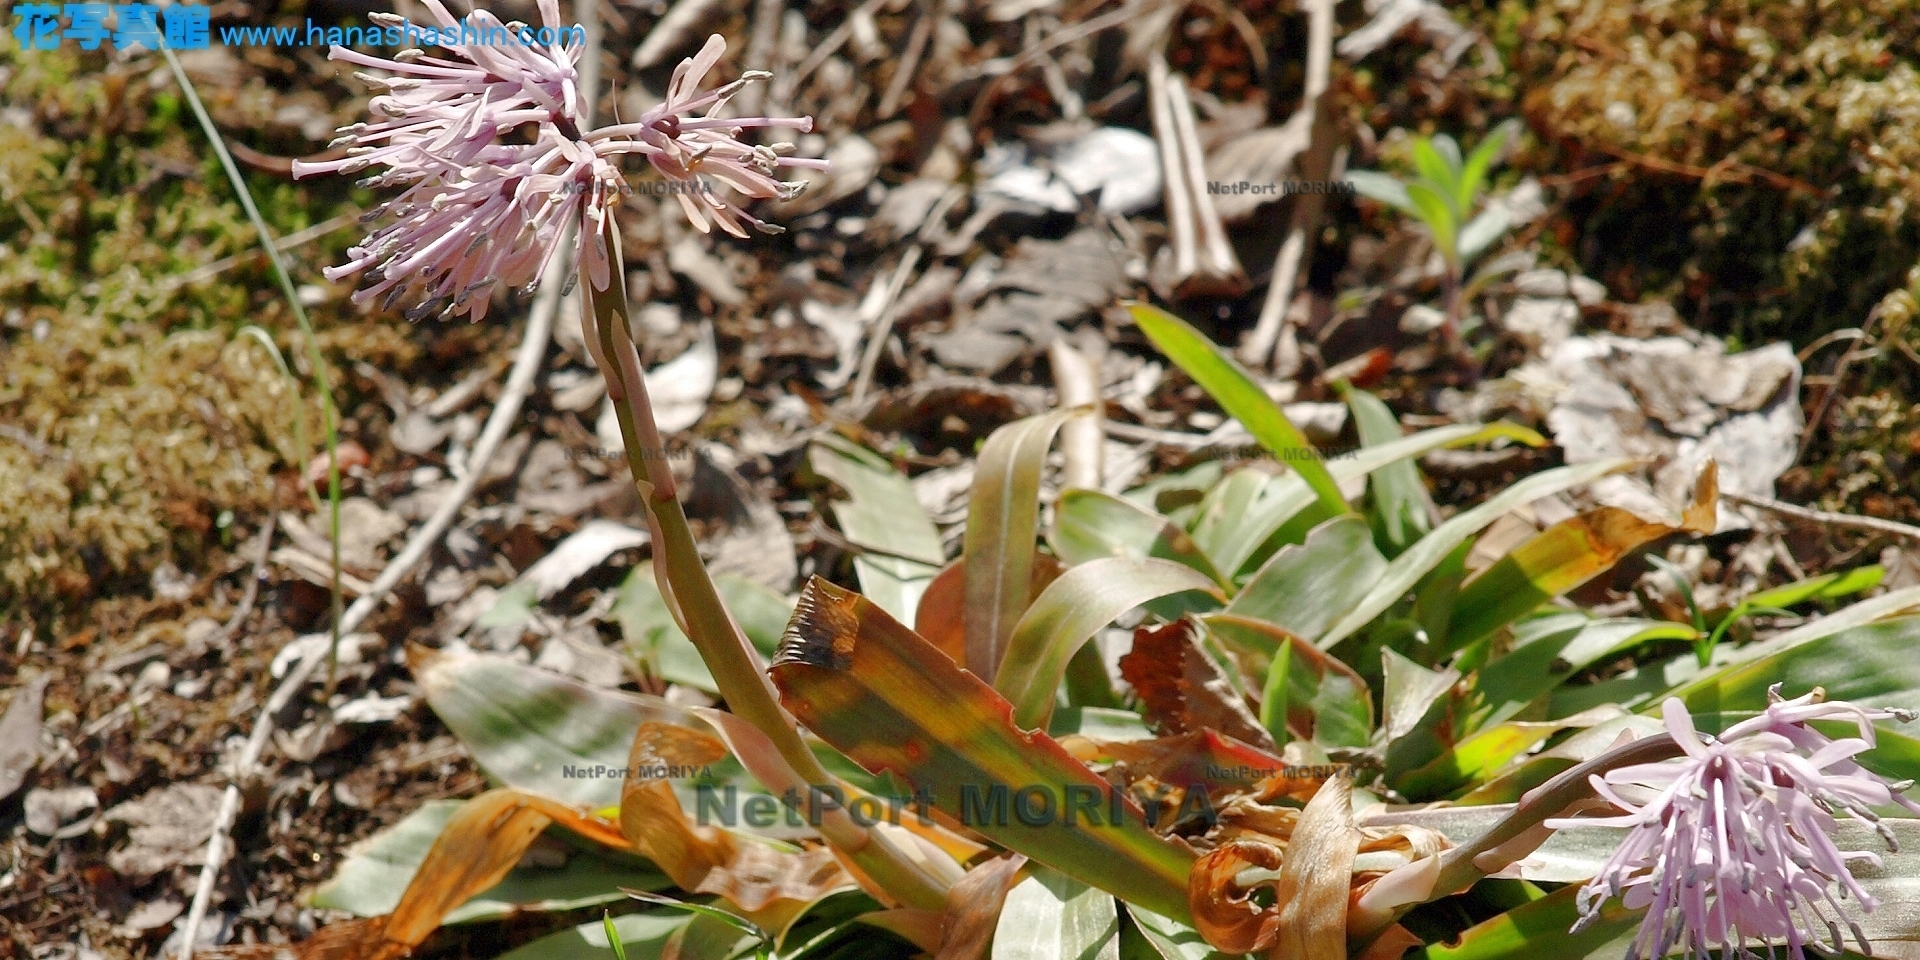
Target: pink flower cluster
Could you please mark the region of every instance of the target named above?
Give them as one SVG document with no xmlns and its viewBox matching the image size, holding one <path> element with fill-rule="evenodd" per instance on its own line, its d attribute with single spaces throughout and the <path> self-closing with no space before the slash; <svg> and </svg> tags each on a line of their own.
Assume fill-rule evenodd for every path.
<svg viewBox="0 0 1920 960">
<path fill-rule="evenodd" d="M 1873 720 L 1914 718 L 1912 713 L 1824 701 L 1819 688 L 1795 700 L 1781 700 L 1776 684 L 1765 712 L 1728 729 L 1718 738 L 1700 734 L 1678 698 L 1664 702 L 1667 731 L 1687 753 L 1676 760 L 1622 767 L 1592 780 L 1595 790 L 1627 813 L 1613 818 L 1548 820 L 1547 827 L 1628 827 L 1627 840 L 1579 894 L 1583 928 L 1592 922 L 1609 896 L 1620 895 L 1626 908 L 1648 910 L 1627 956 L 1632 960 L 1666 957 L 1676 946 L 1699 958 L 1718 946 L 1748 957 L 1747 940 L 1759 940 L 1771 956 L 1777 943 L 1798 960 L 1806 947 L 1827 940 L 1836 952 L 1843 950 L 1843 921 L 1865 953 L 1866 936 L 1841 905 L 1849 897 L 1870 913 L 1878 904 L 1854 878 L 1851 863 L 1881 863 L 1873 852 L 1840 850 L 1831 837 L 1838 812 L 1875 826 L 1890 849 L 1897 849 L 1892 835 L 1871 808 L 1895 804 L 1920 814 L 1920 806 L 1901 794 L 1912 782 L 1890 783 L 1860 766 L 1851 758 L 1875 745 Z M 1834 740 L 1806 725 L 1817 719 L 1856 723 L 1860 736 Z"/>
<path fill-rule="evenodd" d="M 569 226 L 576 227 L 577 258 L 595 289 L 605 289 L 611 278 L 605 219 L 628 186 L 618 165 L 620 154 L 641 154 L 662 177 L 695 188 L 673 191 L 695 227 L 706 232 L 712 223 L 737 236 L 747 236 L 742 224 L 775 232 L 698 178 L 709 177 L 747 198 L 786 198 L 801 186 L 774 178 L 779 167 L 825 167 L 825 161 L 792 158 L 790 145 L 748 146 L 737 139 L 747 127 L 811 128 L 811 118 L 724 118 L 716 116 L 741 86 L 770 76 L 756 71 L 704 95 L 696 91 L 726 50 L 724 39 L 716 35 L 674 72 L 665 101 L 632 123 L 587 130 L 576 68 L 583 47 L 441 43 L 450 58 L 407 49 L 390 60 L 335 46 L 329 58 L 385 71 L 393 77 L 357 74 L 383 93 L 371 101 L 372 121 L 343 128 L 336 144 L 351 147 L 343 160 L 294 164 L 295 177 L 385 168 L 362 185 L 406 187 L 366 219 L 393 218 L 349 252 L 349 262 L 323 271 L 333 281 L 364 271 L 369 284 L 353 295 L 359 304 L 380 296 L 383 310 L 403 298 L 414 303 L 406 315 L 415 321 L 436 310 L 483 319 L 496 283 L 530 289 L 539 283 Z M 480 9 L 468 21 L 477 36 L 503 26 L 517 36 L 521 30 Z M 557 0 L 538 0 L 545 26 L 559 27 Z M 459 26 L 440 0 L 423 0 L 445 27 Z M 398 25 L 399 18 L 379 13 L 372 18 L 382 26 Z"/>
</svg>

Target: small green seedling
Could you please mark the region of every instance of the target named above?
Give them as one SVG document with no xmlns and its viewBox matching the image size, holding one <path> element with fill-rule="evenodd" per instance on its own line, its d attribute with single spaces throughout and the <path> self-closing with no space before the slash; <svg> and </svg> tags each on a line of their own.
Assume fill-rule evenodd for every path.
<svg viewBox="0 0 1920 960">
<path fill-rule="evenodd" d="M 1491 167 L 1500 150 L 1513 136 L 1512 122 L 1497 127 L 1469 154 L 1463 155 L 1460 145 L 1446 133 L 1414 142 L 1412 149 L 1417 175 L 1408 181 L 1379 171 L 1352 171 L 1348 176 L 1357 193 L 1386 204 L 1422 221 L 1445 264 L 1445 332 L 1450 342 L 1457 342 L 1465 268 L 1512 227 L 1511 216 L 1503 206 L 1489 206 L 1475 214 Z"/>
</svg>

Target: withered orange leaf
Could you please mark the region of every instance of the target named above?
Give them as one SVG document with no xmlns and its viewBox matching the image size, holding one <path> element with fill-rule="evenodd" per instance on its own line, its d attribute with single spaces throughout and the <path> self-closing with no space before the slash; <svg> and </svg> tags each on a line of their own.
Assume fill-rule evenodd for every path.
<svg viewBox="0 0 1920 960">
<path fill-rule="evenodd" d="M 1189 877 L 1189 903 L 1196 930 L 1216 949 L 1232 954 L 1243 954 L 1267 949 L 1277 940 L 1280 920 L 1278 908 L 1260 906 L 1252 897 L 1253 887 L 1243 892 L 1238 889 L 1237 878 L 1249 867 L 1272 871 L 1283 867 L 1283 852 L 1278 846 L 1259 840 L 1232 840 L 1202 856 Z"/>
<path fill-rule="evenodd" d="M 655 862 L 683 890 L 720 895 L 747 913 L 761 912 L 780 899 L 808 902 L 850 882 L 830 852 L 818 847 L 796 854 L 760 844 L 739 844 L 726 830 L 692 823 L 666 779 L 642 776 L 646 771 L 664 766 L 695 766 L 713 762 L 728 753 L 720 738 L 685 727 L 649 721 L 636 735 L 622 792 L 619 824 L 635 849 Z"/>
</svg>

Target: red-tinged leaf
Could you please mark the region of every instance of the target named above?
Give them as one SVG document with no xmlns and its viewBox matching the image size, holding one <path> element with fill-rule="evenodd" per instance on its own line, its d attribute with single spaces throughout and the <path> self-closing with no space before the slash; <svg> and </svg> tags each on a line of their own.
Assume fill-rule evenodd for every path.
<svg viewBox="0 0 1920 960">
<path fill-rule="evenodd" d="M 1268 750 L 1277 749 L 1272 737 L 1261 725 L 1229 678 L 1195 643 L 1195 623 L 1189 619 L 1171 624 L 1137 629 L 1132 650 L 1120 659 L 1121 673 L 1148 708 L 1147 713 L 1163 733 L 1176 734 L 1211 728 Z"/>
<path fill-rule="evenodd" d="M 965 605 L 961 612 L 966 636 L 966 656 L 962 663 L 983 679 L 991 683 L 1016 626 L 1033 596 L 1030 579 L 1038 529 L 1040 483 L 1048 450 L 1057 431 L 1070 418 L 1084 412 L 1077 408 L 1036 415 L 1002 427 L 991 433 L 978 455 L 962 554 L 971 561 L 965 568 Z"/>
<path fill-rule="evenodd" d="M 931 795 L 933 807 L 1002 845 L 1125 899 L 1175 917 L 1185 915 L 1186 875 L 1194 857 L 1182 844 L 1160 837 L 1147 828 L 1143 811 L 1040 731 L 1019 731 L 1011 721 L 1011 704 L 976 677 L 862 597 L 815 578 L 803 590 L 795 618 L 770 671 L 785 706 L 810 729 L 871 772 L 890 771 Z M 1025 816 L 1009 815 L 1017 791 Z"/>
<path fill-rule="evenodd" d="M 966 606 L 965 583 L 965 557 L 946 566 L 928 585 L 915 613 L 914 631 L 946 653 L 957 663 L 965 663 L 964 611 Z M 1031 595 L 1038 596 L 1067 569 L 1053 557 L 1036 551 L 1033 557 L 1029 588 Z"/>
<path fill-rule="evenodd" d="M 927 586 L 920 599 L 915 615 L 915 631 L 957 663 L 964 663 L 966 641 L 963 614 L 966 605 L 964 557 L 944 567 Z"/>
<path fill-rule="evenodd" d="M 987 957 L 1005 899 L 1027 863 L 1027 858 L 1017 853 L 996 858 L 975 868 L 950 890 L 935 960 L 983 960 Z"/>
<path fill-rule="evenodd" d="M 1246 791 L 1271 778 L 1280 777 L 1293 766 L 1275 754 L 1209 729 L 1153 740 L 1109 742 L 1092 741 L 1103 759 L 1124 761 L 1130 773 L 1147 775 L 1159 782 L 1183 788 L 1203 787 L 1216 797 L 1235 791 Z"/>
<path fill-rule="evenodd" d="M 1423 941 L 1404 926 L 1399 924 L 1395 924 L 1372 941 L 1354 960 L 1399 960 L 1408 950 L 1422 945 Z"/>
</svg>

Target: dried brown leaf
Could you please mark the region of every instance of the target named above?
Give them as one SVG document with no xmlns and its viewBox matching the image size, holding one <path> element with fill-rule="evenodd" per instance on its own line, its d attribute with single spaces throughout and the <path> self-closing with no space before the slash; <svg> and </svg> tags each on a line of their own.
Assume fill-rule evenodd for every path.
<svg viewBox="0 0 1920 960">
<path fill-rule="evenodd" d="M 1353 865 L 1363 836 L 1352 821 L 1350 778 L 1336 777 L 1326 781 L 1304 809 L 1290 839 L 1275 894 L 1280 918 L 1280 935 L 1268 960 L 1319 960 L 1346 954 L 1346 924 Z"/>
<path fill-rule="evenodd" d="M 1120 660 L 1121 673 L 1148 706 L 1148 713 L 1165 733 L 1178 734 L 1210 728 L 1269 752 L 1278 747 L 1218 666 L 1195 645 L 1195 624 L 1185 620 L 1160 627 L 1144 627 L 1136 631 L 1132 650 Z"/>
<path fill-rule="evenodd" d="M 850 882 L 830 851 L 818 847 L 796 854 L 758 844 L 739 844 L 724 830 L 692 823 L 666 779 L 638 776 L 651 769 L 705 765 L 728 755 L 721 739 L 689 728 L 657 722 L 643 723 L 635 740 L 622 793 L 620 827 L 636 850 L 655 862 L 683 890 L 720 895 L 747 913 L 758 913 L 783 900 L 807 903 Z"/>
<path fill-rule="evenodd" d="M 987 956 L 1004 901 L 1027 861 L 1025 855 L 1009 854 L 974 868 L 949 891 L 937 960 L 981 960 Z"/>
</svg>

